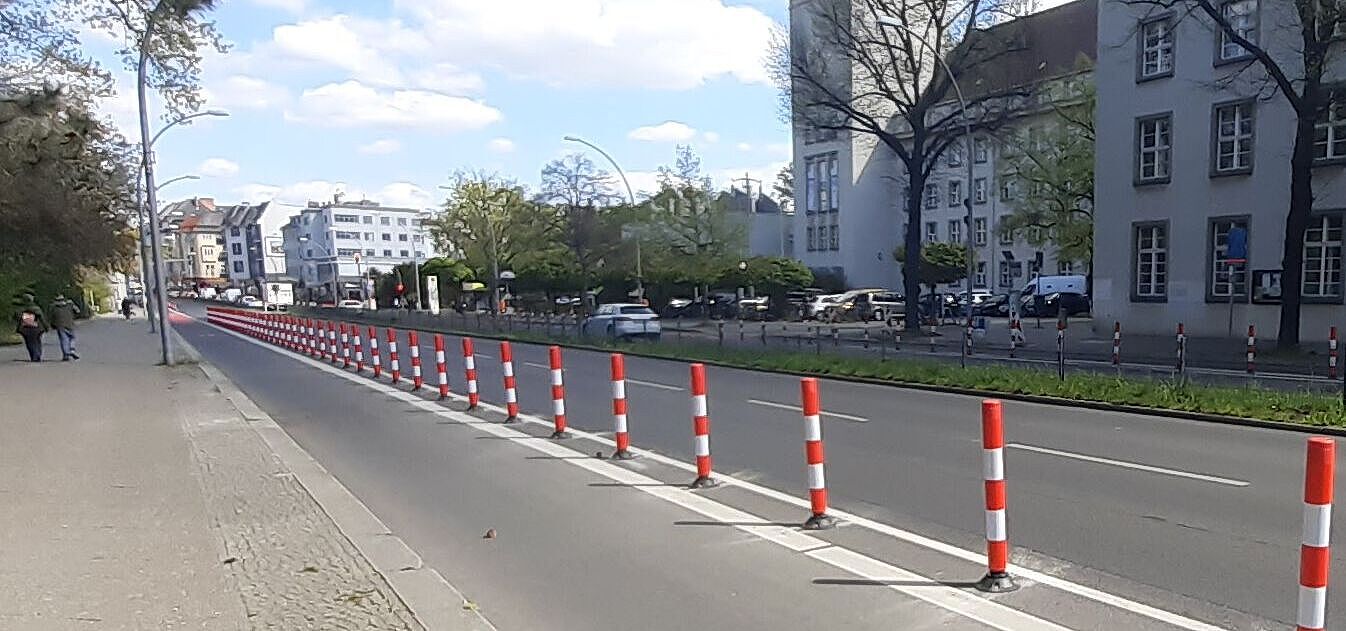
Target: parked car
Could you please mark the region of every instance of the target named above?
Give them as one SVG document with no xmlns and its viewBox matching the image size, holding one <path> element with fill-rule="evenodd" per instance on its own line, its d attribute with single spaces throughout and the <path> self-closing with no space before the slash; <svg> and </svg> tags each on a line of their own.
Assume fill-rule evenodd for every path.
<svg viewBox="0 0 1346 631">
<path fill-rule="evenodd" d="M 343 309 L 358 310 L 363 309 L 363 304 L 361 300 L 348 299 L 344 300 L 341 300 L 338 306 Z"/>
<path fill-rule="evenodd" d="M 262 300 L 256 296 L 246 295 L 239 298 L 238 304 L 245 307 L 254 308 L 261 308 L 264 306 Z"/>
<path fill-rule="evenodd" d="M 774 319 L 774 315 L 770 312 L 771 304 L 771 299 L 767 296 L 760 296 L 755 298 L 746 298 L 739 301 L 738 306 L 739 317 L 744 320 L 763 321 Z"/>
<path fill-rule="evenodd" d="M 584 319 L 580 326 L 581 335 L 600 335 L 616 340 L 643 338 L 656 341 L 660 338 L 661 330 L 660 318 L 654 311 L 643 305 L 632 303 L 613 303 L 600 305 L 594 314 Z"/>
<path fill-rule="evenodd" d="M 812 300 L 805 304 L 803 316 L 804 320 L 814 320 L 819 319 L 826 314 L 829 309 L 840 301 L 842 294 L 826 294 L 814 296 Z"/>
<path fill-rule="evenodd" d="M 841 295 L 837 302 L 828 307 L 825 316 L 820 316 L 819 319 L 830 322 L 855 321 L 869 321 L 874 319 L 873 309 L 869 303 L 871 294 L 884 293 L 883 289 L 861 289 L 849 291 Z"/>
<path fill-rule="evenodd" d="M 738 296 L 736 292 L 719 291 L 710 293 L 707 298 L 706 311 L 708 316 L 712 319 L 734 319 L 738 317 L 739 309 Z"/>
<path fill-rule="evenodd" d="M 689 317 L 700 317 L 702 311 L 700 303 L 692 298 L 684 297 L 674 297 L 669 300 L 663 311 L 663 317 L 670 318 Z"/>
<path fill-rule="evenodd" d="M 994 295 L 989 291 L 983 290 L 973 290 L 972 295 L 972 303 L 975 307 Z M 966 306 L 967 302 L 967 292 L 963 291 L 956 294 L 956 303 L 961 306 Z"/>
<path fill-rule="evenodd" d="M 1004 317 L 1009 315 L 1009 295 L 1003 294 L 995 294 L 974 305 L 974 314 L 980 316 Z"/>
<path fill-rule="evenodd" d="M 806 288 L 806 289 L 791 291 L 787 292 L 785 296 L 785 306 L 786 310 L 785 317 L 790 318 L 794 318 L 805 319 L 805 312 L 809 303 L 818 296 L 823 295 L 824 290 L 816 288 Z"/>
<path fill-rule="evenodd" d="M 1040 311 L 1033 296 L 1025 296 L 1021 297 L 1020 312 L 1024 317 L 1057 317 L 1063 309 L 1067 317 L 1091 313 L 1091 305 L 1088 296 L 1082 294 L 1070 292 L 1055 292 L 1044 296 Z"/>
<path fill-rule="evenodd" d="M 895 326 L 905 316 L 905 297 L 899 292 L 884 291 L 868 294 L 864 297 L 867 303 L 866 308 L 871 320 L 885 322 L 891 326 Z"/>
</svg>

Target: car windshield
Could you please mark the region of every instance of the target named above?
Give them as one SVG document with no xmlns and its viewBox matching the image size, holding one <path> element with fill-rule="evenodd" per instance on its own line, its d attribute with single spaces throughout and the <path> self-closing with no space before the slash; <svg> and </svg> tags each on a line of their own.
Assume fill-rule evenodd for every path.
<svg viewBox="0 0 1346 631">
<path fill-rule="evenodd" d="M 653 315 L 654 313 L 651 309 L 641 306 L 624 306 L 619 309 L 620 314 L 627 315 Z"/>
</svg>

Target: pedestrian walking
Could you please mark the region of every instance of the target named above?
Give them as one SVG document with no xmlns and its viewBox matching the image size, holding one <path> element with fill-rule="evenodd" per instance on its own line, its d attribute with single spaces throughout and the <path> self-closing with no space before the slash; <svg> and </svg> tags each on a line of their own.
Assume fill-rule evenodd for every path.
<svg viewBox="0 0 1346 631">
<path fill-rule="evenodd" d="M 24 294 L 18 304 L 18 310 L 14 316 L 16 331 L 24 341 L 26 349 L 32 362 L 40 362 L 42 358 L 42 336 L 48 329 L 46 321 L 41 310 L 31 294 Z"/>
<path fill-rule="evenodd" d="M 76 337 L 74 331 L 75 316 L 81 312 L 76 304 L 58 292 L 48 309 L 48 321 L 57 334 L 62 353 L 62 361 L 78 360 L 80 358 L 74 347 Z"/>
<path fill-rule="evenodd" d="M 129 320 L 133 314 L 133 308 L 134 302 L 130 297 L 126 297 L 121 300 L 120 311 L 125 319 Z"/>
</svg>

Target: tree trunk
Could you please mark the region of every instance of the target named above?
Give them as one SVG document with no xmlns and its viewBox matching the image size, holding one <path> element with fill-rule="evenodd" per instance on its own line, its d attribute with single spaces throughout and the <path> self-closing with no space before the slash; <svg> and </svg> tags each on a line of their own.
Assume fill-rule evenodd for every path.
<svg viewBox="0 0 1346 631">
<path fill-rule="evenodd" d="M 912 164 L 907 164 L 909 189 L 906 200 L 907 228 L 904 237 L 904 259 L 902 263 L 904 292 L 906 297 L 905 303 L 905 328 L 909 331 L 920 331 L 920 315 L 919 300 L 921 284 L 920 274 L 922 226 L 922 214 L 925 179 L 920 158 L 920 146 L 915 146 L 912 153 Z"/>
<path fill-rule="evenodd" d="M 1307 112 L 1300 112 L 1297 121 L 1295 142 L 1291 162 L 1291 184 L 1290 207 L 1287 215 L 1284 239 L 1281 282 L 1282 296 L 1277 347 L 1281 350 L 1295 350 L 1300 343 L 1301 306 L 1304 248 L 1304 235 L 1311 218 L 1313 201 L 1312 186 L 1313 149 L 1316 108 L 1306 107 Z"/>
</svg>

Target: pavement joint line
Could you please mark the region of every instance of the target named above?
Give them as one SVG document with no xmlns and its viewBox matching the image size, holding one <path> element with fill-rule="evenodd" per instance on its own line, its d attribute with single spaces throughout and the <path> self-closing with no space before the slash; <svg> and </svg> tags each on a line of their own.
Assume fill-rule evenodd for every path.
<svg viewBox="0 0 1346 631">
<path fill-rule="evenodd" d="M 459 609 L 471 602 L 436 570 L 425 566 L 421 557 L 387 527 L 365 504 L 300 446 L 283 428 L 257 406 L 218 368 L 203 359 L 197 364 L 204 375 L 224 393 L 240 414 L 239 401 L 247 401 L 249 407 L 258 411 L 261 416 L 248 423 L 328 516 L 342 533 L 383 577 L 422 627 L 429 631 L 472 628 L 499 631 L 478 609 Z M 374 532 L 355 532 L 353 514 L 373 525 Z M 387 564 L 390 548 L 412 562 Z M 249 341 L 247 337 L 232 331 L 220 330 Z M 464 622 L 464 615 L 475 618 Z M 344 504 L 346 510 L 335 510 Z"/>
<path fill-rule="evenodd" d="M 1135 470 L 1169 476 L 1189 479 L 1236 487 L 1248 487 L 1251 483 L 1247 481 L 1228 478 L 1125 461 L 1020 443 L 1009 443 L 1005 447 L 1031 452 L 1087 462 Z"/>
<path fill-rule="evenodd" d="M 1010 573 L 1024 579 L 1189 631 L 1227 631 L 1221 627 L 1084 585 L 1050 574 L 1010 563 Z M 986 561 L 984 553 L 972 551 L 843 510 L 829 507 L 829 513 L 840 520 L 898 540 L 944 554 L 970 563 L 982 564 Z M 724 484 L 737 487 L 764 497 L 805 509 L 810 509 L 809 501 L 765 486 L 728 476 L 715 476 Z M 689 472 L 695 473 L 695 466 L 648 449 L 632 446 L 631 451 L 659 463 Z M 248 337 L 221 327 L 221 331 L 283 354 L 341 374 L 349 374 L 353 380 L 356 375 L 332 368 L 323 363 L 257 342 Z M 568 430 L 576 436 L 609 446 L 616 446 L 614 441 L 572 427 Z M 524 413 L 519 416 L 523 421 L 551 428 L 553 421 Z M 482 400 L 479 407 L 505 414 L 505 408 Z M 457 401 L 466 400 L 462 395 L 451 394 L 451 399 Z"/>
<path fill-rule="evenodd" d="M 667 486 L 650 486 L 658 480 L 602 460 L 572 457 L 585 454 L 554 442 L 533 440 L 533 436 L 499 424 L 484 423 L 476 425 L 485 432 L 506 439 L 517 445 L 555 457 L 562 461 L 638 490 L 713 520 L 725 523 L 759 538 L 824 562 L 862 578 L 868 578 L 857 562 L 867 568 L 880 568 L 882 573 L 908 577 L 919 585 L 890 585 L 893 590 L 1003 631 L 1071 631 L 1065 627 L 1000 603 L 960 589 L 944 585 L 916 573 L 829 543 L 791 528 L 772 524 L 760 517 L 686 490 Z M 421 397 L 390 385 L 366 380 L 359 375 L 311 358 L 299 356 L 237 332 L 222 330 L 245 341 L 381 392 L 393 399 L 405 401 L 425 401 Z M 441 407 L 436 414 L 453 420 L 474 419 L 470 415 Z M 831 549 L 844 551 L 846 556 L 829 561 L 812 556 Z"/>
<path fill-rule="evenodd" d="M 654 388 L 672 391 L 683 391 L 686 389 L 679 386 L 675 386 L 654 382 L 627 378 L 625 383 L 629 384 Z"/>
<path fill-rule="evenodd" d="M 802 411 L 799 406 L 757 399 L 747 399 L 746 403 L 792 411 Z M 828 416 L 848 421 L 862 423 L 868 423 L 869 419 L 862 417 L 847 414 L 824 411 L 819 412 L 821 416 Z"/>
</svg>

